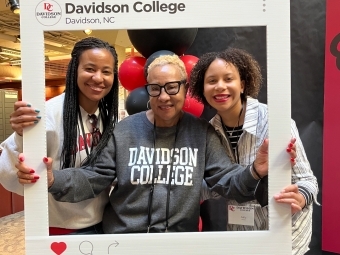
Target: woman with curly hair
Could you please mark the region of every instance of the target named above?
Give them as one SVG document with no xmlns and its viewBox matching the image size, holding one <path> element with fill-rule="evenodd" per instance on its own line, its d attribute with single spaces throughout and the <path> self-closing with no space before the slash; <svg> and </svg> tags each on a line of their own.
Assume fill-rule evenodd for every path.
<svg viewBox="0 0 340 255">
<path fill-rule="evenodd" d="M 261 103 L 256 99 L 260 89 L 262 81 L 261 69 L 257 61 L 246 51 L 234 48 L 229 48 L 224 51 L 208 53 L 203 55 L 193 69 L 190 78 L 190 89 L 192 96 L 201 102 L 207 104 L 216 109 L 217 113 L 210 122 L 214 127 L 220 137 L 229 157 L 232 161 L 241 165 L 247 165 L 253 161 L 259 147 L 268 136 L 268 110 L 266 105 Z M 280 203 L 290 204 L 292 212 L 292 254 L 299 255 L 307 252 L 312 230 L 312 204 L 316 199 L 318 188 L 317 180 L 313 174 L 301 141 L 295 122 L 291 120 L 291 126 L 292 146 L 296 140 L 296 158 L 292 160 L 292 184 L 284 188 L 280 194 L 275 195 L 275 200 Z M 226 200 L 222 198 L 215 200 L 206 200 L 202 206 L 202 213 L 203 231 L 211 231 L 224 230 L 231 231 L 254 230 L 268 230 L 268 206 L 260 201 L 256 201 L 255 196 L 253 201 L 238 204 L 235 200 Z M 254 208 L 254 221 L 244 225 L 236 224 L 228 216 L 228 206 L 249 206 Z M 260 176 L 253 176 L 260 179 L 264 178 Z"/>
</svg>

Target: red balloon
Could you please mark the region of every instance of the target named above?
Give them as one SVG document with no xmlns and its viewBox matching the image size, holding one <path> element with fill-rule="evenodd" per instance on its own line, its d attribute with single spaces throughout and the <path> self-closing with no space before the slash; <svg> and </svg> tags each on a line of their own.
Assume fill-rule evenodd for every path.
<svg viewBox="0 0 340 255">
<path fill-rule="evenodd" d="M 189 82 L 190 79 L 190 75 L 193 68 L 199 59 L 195 56 L 191 55 L 182 55 L 184 56 L 180 56 L 180 58 L 183 62 L 185 66 L 187 74 L 187 78 Z"/>
<path fill-rule="evenodd" d="M 187 94 L 183 108 L 184 111 L 192 114 L 197 117 L 199 117 L 201 116 L 204 109 L 204 105 L 203 104 L 199 102 L 195 99 L 189 96 L 189 93 L 187 93 Z"/>
<path fill-rule="evenodd" d="M 118 74 L 119 79 L 122 86 L 126 89 L 130 91 L 131 91 L 139 87 L 140 87 L 144 86 L 147 82 L 144 76 L 144 67 L 146 62 L 146 58 L 138 56 L 133 56 L 135 57 L 130 57 L 122 62 L 119 69 Z"/>
</svg>

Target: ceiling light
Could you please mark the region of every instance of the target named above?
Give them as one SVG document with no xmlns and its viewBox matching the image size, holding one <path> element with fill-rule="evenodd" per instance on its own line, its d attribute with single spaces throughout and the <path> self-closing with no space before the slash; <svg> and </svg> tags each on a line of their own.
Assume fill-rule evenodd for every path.
<svg viewBox="0 0 340 255">
<path fill-rule="evenodd" d="M 8 0 L 8 4 L 6 6 L 10 5 L 10 10 L 15 14 L 20 14 L 20 6 L 18 1 L 16 0 Z"/>
<path fill-rule="evenodd" d="M 92 32 L 92 30 L 90 29 L 86 29 L 83 31 L 86 35 L 90 35 Z"/>
<path fill-rule="evenodd" d="M 11 60 L 13 61 L 9 61 L 10 66 L 20 66 L 21 64 L 21 60 Z"/>
<path fill-rule="evenodd" d="M 19 57 L 21 56 L 21 54 L 19 50 L 11 49 L 10 48 L 0 47 L 0 54 L 2 55 L 6 55 L 10 56 Z"/>
<path fill-rule="evenodd" d="M 21 59 L 18 59 L 14 60 L 10 60 L 9 63 L 11 66 L 21 66 Z M 49 57 L 47 56 L 45 56 L 45 62 L 49 62 Z"/>
</svg>

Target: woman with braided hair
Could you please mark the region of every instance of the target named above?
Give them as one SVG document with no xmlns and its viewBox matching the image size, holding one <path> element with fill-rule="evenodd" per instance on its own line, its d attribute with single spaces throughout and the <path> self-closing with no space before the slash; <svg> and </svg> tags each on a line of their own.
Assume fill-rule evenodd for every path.
<svg viewBox="0 0 340 255">
<path fill-rule="evenodd" d="M 49 100 L 46 104 L 46 119 L 47 155 L 53 159 L 54 169 L 62 169 L 72 167 L 80 167 L 90 154 L 96 153 L 106 146 L 118 118 L 118 58 L 115 49 L 106 42 L 96 38 L 88 37 L 76 43 L 72 51 L 66 77 L 66 88 L 64 93 Z M 60 203 L 49 194 L 49 213 L 50 235 L 75 233 L 86 234 L 101 233 L 101 223 L 104 207 L 108 201 L 108 193 L 104 191 L 98 197 L 77 203 Z M 12 127 L 15 132 L 6 140 L 1 145 L 3 152 L 0 159 L 0 181 L 3 186 L 10 191 L 23 195 L 23 184 L 35 182 L 39 177 L 34 180 L 18 180 L 16 167 L 18 160 L 23 162 L 22 149 L 22 142 L 23 128 L 35 125 L 41 118 L 39 111 L 26 102 L 19 101 L 14 104 L 14 111 L 11 115 L 10 121 Z M 96 146 L 97 150 L 93 150 Z"/>
<path fill-rule="evenodd" d="M 268 136 L 268 113 L 267 106 L 256 99 L 262 82 L 262 77 L 260 67 L 257 61 L 246 51 L 234 48 L 229 48 L 224 51 L 203 54 L 193 69 L 190 78 L 190 90 L 193 97 L 217 110 L 217 113 L 210 122 L 214 127 L 221 139 L 227 153 L 232 162 L 245 166 L 253 161 L 260 146 Z M 296 159 L 292 158 L 291 184 L 284 188 L 281 193 L 273 196 L 278 203 L 290 204 L 292 213 L 292 254 L 297 255 L 305 254 L 308 250 L 308 246 L 311 239 L 313 201 L 317 204 L 318 183 L 312 171 L 302 144 L 295 122 L 291 119 L 291 133 L 292 141 L 286 151 L 291 152 L 294 141 L 296 145 Z M 203 231 L 236 231 L 269 230 L 268 213 L 268 205 L 254 198 L 250 201 L 239 203 L 232 199 L 207 200 L 202 204 L 201 213 L 203 224 Z M 244 206 L 252 208 L 252 223 L 247 223 L 236 222 L 228 216 L 229 208 Z"/>
</svg>

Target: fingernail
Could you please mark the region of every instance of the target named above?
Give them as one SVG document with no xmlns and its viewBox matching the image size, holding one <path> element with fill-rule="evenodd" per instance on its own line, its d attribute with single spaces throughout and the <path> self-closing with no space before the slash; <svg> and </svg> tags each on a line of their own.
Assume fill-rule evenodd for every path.
<svg viewBox="0 0 340 255">
<path fill-rule="evenodd" d="M 289 148 L 287 148 L 287 152 L 291 152 L 291 149 Z"/>
<path fill-rule="evenodd" d="M 31 103 L 30 105 L 28 102 L 27 107 L 31 107 Z"/>
<path fill-rule="evenodd" d="M 293 138 L 293 142 L 295 143 L 296 142 L 296 138 Z"/>
<path fill-rule="evenodd" d="M 289 159 L 292 161 L 290 162 L 295 162 L 295 159 L 293 158 Z"/>
<path fill-rule="evenodd" d="M 34 173 L 36 172 L 32 169 L 31 168 L 30 173 Z"/>
<path fill-rule="evenodd" d="M 38 113 L 41 111 L 36 109 L 35 108 L 35 112 Z"/>
<path fill-rule="evenodd" d="M 32 182 L 30 183 L 34 183 L 38 180 L 34 179 L 30 181 Z"/>
<path fill-rule="evenodd" d="M 47 163 L 48 162 L 48 158 L 46 157 L 44 157 L 43 160 L 44 163 Z"/>
<path fill-rule="evenodd" d="M 36 116 L 36 118 L 41 119 L 41 116 Z"/>
<path fill-rule="evenodd" d="M 22 162 L 26 159 L 25 158 L 24 156 L 20 156 L 19 159 L 20 162 Z"/>
<path fill-rule="evenodd" d="M 293 143 L 291 143 L 290 142 L 289 147 L 293 147 Z"/>
<path fill-rule="evenodd" d="M 36 180 L 40 178 L 39 176 L 35 175 L 34 178 Z"/>
<path fill-rule="evenodd" d="M 37 119 L 35 122 L 34 120 L 34 124 L 37 124 L 38 123 Z"/>
</svg>

